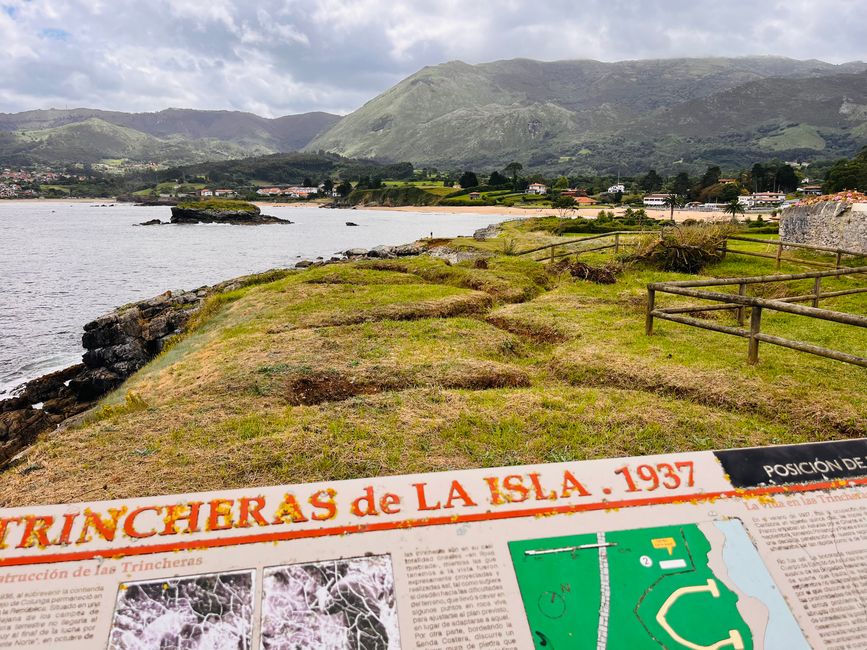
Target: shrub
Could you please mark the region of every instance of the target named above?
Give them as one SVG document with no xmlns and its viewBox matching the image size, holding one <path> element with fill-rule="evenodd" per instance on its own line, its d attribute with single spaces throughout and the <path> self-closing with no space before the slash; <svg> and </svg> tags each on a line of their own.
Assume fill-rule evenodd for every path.
<svg viewBox="0 0 867 650">
<path fill-rule="evenodd" d="M 708 264 L 719 261 L 722 257 L 721 247 L 727 236 L 738 231 L 737 227 L 728 223 L 715 223 L 709 224 L 682 226 L 665 229 L 658 235 L 649 235 L 640 239 L 636 249 L 626 260 L 646 263 L 660 270 L 685 273 L 698 273 Z"/>
</svg>

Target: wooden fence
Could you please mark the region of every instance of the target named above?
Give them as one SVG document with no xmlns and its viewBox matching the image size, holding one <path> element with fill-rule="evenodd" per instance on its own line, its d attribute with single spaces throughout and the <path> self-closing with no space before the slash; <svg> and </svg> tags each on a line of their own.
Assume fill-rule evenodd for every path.
<svg viewBox="0 0 867 650">
<path fill-rule="evenodd" d="M 518 252 L 516 255 L 523 256 L 547 251 L 547 254 L 534 258 L 538 261 L 552 261 L 559 258 L 584 253 L 612 249 L 615 254 L 619 253 L 621 248 L 633 246 L 633 242 L 628 241 L 627 236 L 633 236 L 653 234 L 659 234 L 660 230 L 644 230 L 640 231 L 614 231 L 590 236 L 570 239 Z M 588 248 L 576 249 L 572 246 L 590 241 L 597 241 L 610 238 L 612 241 Z"/>
<path fill-rule="evenodd" d="M 654 319 L 660 319 L 749 339 L 748 360 L 751 365 L 758 362 L 759 343 L 764 342 L 860 366 L 867 367 L 867 358 L 761 332 L 762 315 L 765 310 L 783 312 L 867 329 L 867 317 L 859 315 L 818 308 L 821 299 L 867 292 L 867 286 L 823 292 L 821 285 L 822 278 L 867 273 L 867 266 L 794 274 L 652 283 L 647 286 L 648 297 L 646 319 L 646 335 L 653 335 Z M 777 299 L 767 299 L 745 295 L 747 285 L 792 281 L 814 279 L 813 293 Z M 686 296 L 721 303 L 717 305 L 693 305 L 682 307 L 656 308 L 656 293 Z M 715 310 L 736 310 L 739 327 L 728 326 L 684 315 Z M 738 294 L 705 290 L 700 288 L 730 286 L 738 285 Z M 749 329 L 744 327 L 746 308 L 751 309 Z M 803 306 L 794 303 L 810 301 L 812 306 Z"/>
</svg>

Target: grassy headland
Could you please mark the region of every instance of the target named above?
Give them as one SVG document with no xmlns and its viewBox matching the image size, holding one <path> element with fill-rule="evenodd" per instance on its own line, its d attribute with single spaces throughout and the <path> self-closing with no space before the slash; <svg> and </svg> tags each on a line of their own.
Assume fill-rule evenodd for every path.
<svg viewBox="0 0 867 650">
<path fill-rule="evenodd" d="M 81 425 L 45 435 L 18 465 L 3 473 L 0 502 L 10 505 L 96 499 L 438 470 L 843 438 L 867 434 L 867 394 L 864 369 L 763 344 L 759 366 L 747 366 L 744 340 L 670 323 L 659 323 L 652 338 L 643 334 L 647 282 L 688 277 L 634 266 L 621 274 L 614 285 L 598 285 L 553 272 L 546 264 L 504 253 L 564 239 L 529 224 L 509 223 L 498 238 L 480 243 L 466 237 L 449 242 L 453 248 L 482 249 L 494 255 L 483 264 L 450 264 L 428 257 L 334 264 L 291 274 L 211 298 L 191 331 L 129 380 Z M 767 314 L 767 331 L 863 355 L 863 331 L 783 314 Z M 730 255 L 704 273 L 721 276 L 773 273 L 773 262 Z M 864 313 L 867 300 L 863 294 L 829 299 L 826 307 Z M 809 286 L 765 287 L 775 295 L 809 291 Z M 706 317 L 734 322 L 730 312 L 708 312 Z M 605 262 L 602 254 L 589 254 L 586 261 Z"/>
</svg>

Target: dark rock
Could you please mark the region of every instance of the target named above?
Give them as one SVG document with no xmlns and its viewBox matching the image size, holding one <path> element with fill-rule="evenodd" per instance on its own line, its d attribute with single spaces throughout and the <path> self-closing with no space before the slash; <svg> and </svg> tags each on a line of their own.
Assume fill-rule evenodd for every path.
<svg viewBox="0 0 867 650">
<path fill-rule="evenodd" d="M 104 368 L 94 368 L 86 371 L 74 379 L 70 381 L 69 387 L 80 401 L 85 402 L 89 402 L 98 398 L 104 395 L 122 383 L 124 378 L 116 373 Z"/>
<path fill-rule="evenodd" d="M 359 225 L 359 224 L 352 222 L 347 221 L 346 223 L 345 221 L 345 225 L 351 227 L 358 227 Z"/>
<path fill-rule="evenodd" d="M 34 441 L 37 435 L 42 431 L 51 426 L 51 420 L 43 411 L 31 408 L 17 410 L 0 413 L 0 465 L 5 464 L 16 454 Z"/>
<path fill-rule="evenodd" d="M 302 268 L 307 268 L 313 265 L 313 262 L 309 260 L 301 260 L 295 264 L 295 268 L 304 269 Z"/>
<path fill-rule="evenodd" d="M 392 253 L 396 256 L 402 257 L 403 256 L 414 256 L 422 254 L 424 252 L 424 248 L 420 245 L 416 243 L 408 244 L 392 247 Z"/>
<path fill-rule="evenodd" d="M 367 256 L 375 258 L 387 258 L 394 257 L 393 247 L 381 245 L 375 247 L 368 251 Z"/>
<path fill-rule="evenodd" d="M 361 248 L 353 248 L 344 252 L 345 257 L 365 257 L 368 253 L 367 249 Z"/>
<path fill-rule="evenodd" d="M 169 222 L 164 222 L 159 219 L 153 219 L 148 221 L 139 223 L 140 224 L 134 224 L 140 226 L 144 226 L 163 225 L 168 223 Z"/>
<path fill-rule="evenodd" d="M 188 207 L 172 207 L 171 224 L 221 223 L 239 225 L 286 224 L 291 224 L 291 221 L 267 215 L 263 215 L 257 206 L 252 206 L 248 209 L 239 209 L 206 207 L 198 208 Z"/>
</svg>

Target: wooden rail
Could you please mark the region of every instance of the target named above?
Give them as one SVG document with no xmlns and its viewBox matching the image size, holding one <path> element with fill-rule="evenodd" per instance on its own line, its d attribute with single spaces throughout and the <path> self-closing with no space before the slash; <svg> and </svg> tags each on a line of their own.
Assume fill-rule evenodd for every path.
<svg viewBox="0 0 867 650">
<path fill-rule="evenodd" d="M 726 244 L 720 250 L 725 254 L 733 254 L 765 258 L 775 260 L 776 268 L 779 269 L 782 261 L 809 266 L 840 269 L 842 265 L 843 257 L 848 256 L 859 258 L 867 257 L 866 253 L 844 249 L 779 240 L 760 239 L 739 235 L 731 235 L 727 237 Z M 787 248 L 794 248 L 834 254 L 836 258 L 835 263 L 831 263 L 784 256 L 783 251 Z M 733 249 L 727 246 L 727 241 L 741 241 L 776 246 L 776 253 L 765 253 Z"/>
<path fill-rule="evenodd" d="M 636 235 L 659 234 L 661 230 L 642 230 L 640 231 L 615 231 L 577 238 L 571 238 L 567 240 L 545 245 L 515 253 L 518 256 L 528 255 L 542 251 L 548 251 L 548 254 L 537 259 L 537 261 L 551 260 L 571 255 L 608 249 L 614 249 L 615 254 L 619 252 L 621 247 L 632 245 L 622 240 L 622 236 Z M 576 244 L 602 239 L 613 237 L 613 243 L 591 248 L 575 250 L 567 248 Z"/>
<path fill-rule="evenodd" d="M 761 324 L 763 310 L 783 312 L 867 329 L 867 316 L 818 308 L 820 299 L 867 292 L 867 286 L 827 292 L 821 290 L 821 278 L 867 273 L 867 266 L 793 274 L 652 283 L 647 285 L 648 297 L 646 317 L 646 335 L 653 335 L 654 319 L 660 319 L 749 339 L 748 360 L 751 365 L 758 362 L 759 341 L 861 366 L 867 368 L 867 358 L 861 357 L 811 344 L 762 333 Z M 800 280 L 814 279 L 813 293 L 779 299 L 766 299 L 746 295 L 746 285 Z M 661 309 L 656 307 L 656 293 L 686 296 L 721 303 L 713 306 L 694 305 Z M 693 313 L 725 309 L 736 309 L 739 328 L 682 315 Z M 705 287 L 738 286 L 738 294 L 705 290 Z M 751 309 L 749 329 L 744 328 L 746 308 Z M 812 307 L 792 304 L 810 300 Z"/>
</svg>

